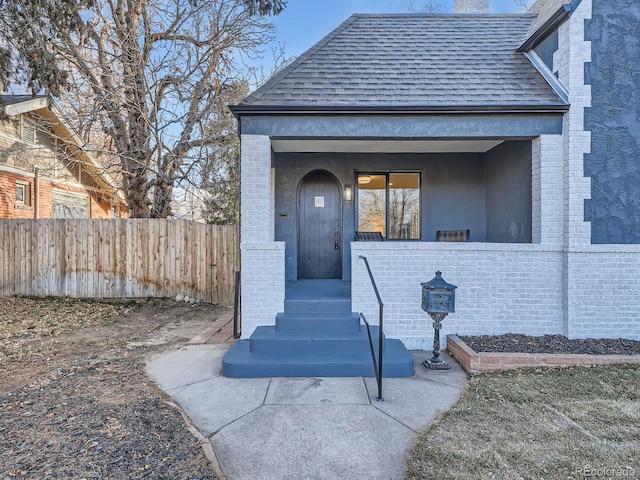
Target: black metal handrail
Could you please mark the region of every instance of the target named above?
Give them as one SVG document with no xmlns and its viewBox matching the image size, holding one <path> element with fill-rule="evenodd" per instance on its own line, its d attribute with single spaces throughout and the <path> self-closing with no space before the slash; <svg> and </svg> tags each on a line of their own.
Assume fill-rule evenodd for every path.
<svg viewBox="0 0 640 480">
<path fill-rule="evenodd" d="M 233 338 L 237 339 L 241 337 L 241 329 L 239 313 L 240 303 L 240 271 L 235 271 L 234 296 L 233 322 Z"/>
<path fill-rule="evenodd" d="M 378 358 L 377 367 L 369 323 L 361 312 L 359 317 L 362 318 L 366 325 L 369 338 L 369 341 L 378 389 L 378 394 L 376 398 L 379 401 L 383 401 L 382 392 L 383 364 L 383 315 L 384 305 L 382 301 L 374 278 L 367 259 L 365 256 L 359 255 L 359 258 L 363 260 L 367 269 L 377 300 L 379 307 L 379 319 Z"/>
</svg>

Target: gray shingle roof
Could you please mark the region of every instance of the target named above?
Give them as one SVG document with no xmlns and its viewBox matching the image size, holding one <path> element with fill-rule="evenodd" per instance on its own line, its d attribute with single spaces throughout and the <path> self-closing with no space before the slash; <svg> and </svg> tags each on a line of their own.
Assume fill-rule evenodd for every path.
<svg viewBox="0 0 640 480">
<path fill-rule="evenodd" d="M 529 8 L 529 12 L 537 14 L 536 19 L 531 26 L 527 36 L 532 35 L 562 8 L 573 3 L 573 0 L 538 0 Z"/>
<path fill-rule="evenodd" d="M 242 106 L 320 107 L 343 106 L 373 107 L 524 106 L 563 105 L 562 101 L 527 58 L 516 51 L 523 41 L 536 17 L 533 13 L 510 15 L 403 14 L 397 15 L 355 14 L 241 102 Z"/>
</svg>

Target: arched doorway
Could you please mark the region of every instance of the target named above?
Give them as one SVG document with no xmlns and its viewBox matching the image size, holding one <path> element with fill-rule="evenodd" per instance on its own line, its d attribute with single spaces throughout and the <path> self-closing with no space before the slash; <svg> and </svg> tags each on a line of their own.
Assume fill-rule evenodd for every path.
<svg viewBox="0 0 640 480">
<path fill-rule="evenodd" d="M 310 174 L 302 180 L 298 196 L 298 279 L 340 279 L 342 275 L 342 198 L 340 188 L 335 178 L 327 172 L 317 171 Z"/>
</svg>

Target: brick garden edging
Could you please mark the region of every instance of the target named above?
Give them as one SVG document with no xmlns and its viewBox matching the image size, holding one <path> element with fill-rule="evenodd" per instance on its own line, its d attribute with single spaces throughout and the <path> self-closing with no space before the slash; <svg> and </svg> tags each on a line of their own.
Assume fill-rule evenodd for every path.
<svg viewBox="0 0 640 480">
<path fill-rule="evenodd" d="M 544 366 L 551 367 L 573 366 L 577 365 L 588 366 L 611 364 L 640 364 L 640 355 L 600 355 L 578 354 L 540 354 L 518 353 L 498 353 L 476 352 L 458 337 L 454 335 L 447 335 L 447 349 L 452 356 L 458 360 L 463 368 L 470 374 L 482 371 L 540 367 Z"/>
</svg>

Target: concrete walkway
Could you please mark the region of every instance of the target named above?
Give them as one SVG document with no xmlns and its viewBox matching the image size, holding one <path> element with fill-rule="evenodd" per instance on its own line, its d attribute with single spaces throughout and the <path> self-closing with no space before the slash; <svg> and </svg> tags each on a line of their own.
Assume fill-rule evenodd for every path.
<svg viewBox="0 0 640 480">
<path fill-rule="evenodd" d="M 429 354 L 425 352 L 413 352 L 416 363 L 414 377 L 402 379 L 383 379 L 383 403 L 376 400 L 377 385 L 374 378 L 301 378 L 233 379 L 221 376 L 221 360 L 229 344 L 204 344 L 187 346 L 149 362 L 146 371 L 188 414 L 197 428 L 211 443 L 223 472 L 229 480 L 376 479 L 392 480 L 405 478 L 408 451 L 420 430 L 455 404 L 467 380 L 466 373 L 452 360 L 444 356 L 453 367 L 450 372 L 428 372 L 420 364 Z"/>
</svg>

